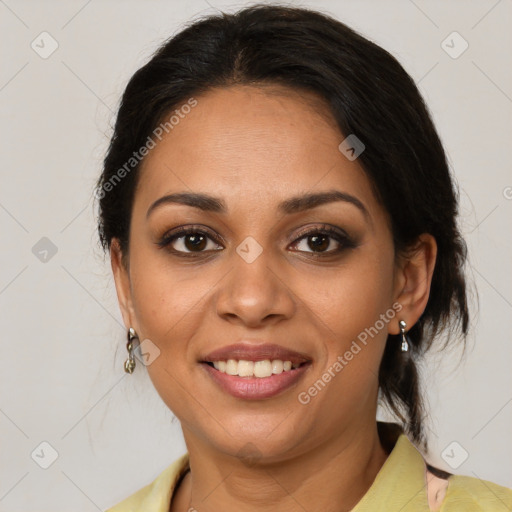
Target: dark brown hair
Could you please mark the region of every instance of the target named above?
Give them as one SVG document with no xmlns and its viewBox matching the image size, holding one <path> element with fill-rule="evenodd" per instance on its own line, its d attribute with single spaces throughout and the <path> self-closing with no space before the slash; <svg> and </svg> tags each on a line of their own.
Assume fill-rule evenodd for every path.
<svg viewBox="0 0 512 512">
<path fill-rule="evenodd" d="M 99 202 L 99 237 L 104 250 L 109 249 L 113 238 L 117 238 L 127 262 L 131 212 L 138 175 L 138 163 L 111 187 L 107 186 L 136 150 L 142 146 L 164 116 L 191 97 L 215 88 L 238 84 L 278 84 L 315 93 L 326 102 L 343 135 L 355 134 L 366 146 L 358 159 L 373 186 L 377 198 L 390 215 L 396 254 L 412 246 L 421 233 L 430 233 L 436 238 L 438 252 L 428 303 L 420 319 L 408 332 L 411 351 L 402 353 L 397 336 L 389 335 L 379 374 L 380 393 L 413 439 L 426 445 L 422 424 L 424 410 L 415 363 L 443 329 L 454 335 L 459 329 L 465 341 L 468 328 L 468 312 L 464 271 L 467 249 L 457 227 L 458 196 L 447 162 L 446 155 L 427 108 L 414 82 L 396 59 L 386 51 L 334 18 L 311 9 L 266 5 L 255 5 L 233 14 L 220 13 L 194 22 L 162 45 L 148 62 L 132 76 L 123 95 L 114 130 L 97 187 Z"/>
</svg>

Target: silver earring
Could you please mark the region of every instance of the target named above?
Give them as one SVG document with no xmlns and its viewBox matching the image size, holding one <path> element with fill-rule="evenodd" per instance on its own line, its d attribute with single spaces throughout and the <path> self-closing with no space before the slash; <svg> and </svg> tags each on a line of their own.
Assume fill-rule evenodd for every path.
<svg viewBox="0 0 512 512">
<path fill-rule="evenodd" d="M 129 355 L 127 359 L 124 364 L 124 369 L 126 373 L 132 374 L 134 370 L 136 365 L 135 360 L 133 356 L 134 344 L 134 340 L 138 340 L 138 337 L 134 329 L 130 327 L 127 333 L 127 350 Z"/>
<path fill-rule="evenodd" d="M 406 322 L 400 319 L 399 324 L 402 338 L 401 349 L 402 352 L 406 352 L 409 350 L 409 346 L 406 335 L 406 330 L 405 332 L 406 326 Z"/>
</svg>

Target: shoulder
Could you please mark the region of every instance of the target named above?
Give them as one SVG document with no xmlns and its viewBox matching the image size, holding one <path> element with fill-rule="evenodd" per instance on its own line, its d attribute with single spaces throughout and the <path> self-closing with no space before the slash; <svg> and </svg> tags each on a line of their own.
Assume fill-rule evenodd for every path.
<svg viewBox="0 0 512 512">
<path fill-rule="evenodd" d="M 432 512 L 503 512 L 512 510 L 512 489 L 501 486 L 492 482 L 473 477 L 458 475 L 452 475 L 439 470 L 427 464 L 427 491 L 429 507 Z"/>
<path fill-rule="evenodd" d="M 479 478 L 459 475 L 453 475 L 449 477 L 443 502 L 439 512 L 503 512 L 512 510 L 512 489 Z"/>
<path fill-rule="evenodd" d="M 163 470 L 153 481 L 140 489 L 112 507 L 108 508 L 106 512 L 144 512 L 150 510 L 156 512 L 167 512 L 175 486 L 178 481 L 188 468 L 189 457 L 187 453 L 177 459 Z"/>
</svg>

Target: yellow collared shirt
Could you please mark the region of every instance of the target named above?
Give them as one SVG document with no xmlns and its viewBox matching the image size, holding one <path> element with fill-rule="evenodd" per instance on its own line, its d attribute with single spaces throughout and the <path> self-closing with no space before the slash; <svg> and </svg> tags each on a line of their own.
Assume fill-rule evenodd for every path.
<svg viewBox="0 0 512 512">
<path fill-rule="evenodd" d="M 427 492 L 428 486 L 431 497 L 436 490 L 430 480 L 435 478 L 426 471 L 426 464 L 421 454 L 405 435 L 401 434 L 398 438 L 394 447 L 367 492 L 351 512 L 430 512 L 434 510 L 438 512 L 512 512 L 512 489 L 472 477 L 453 475 L 446 481 L 437 486 L 437 490 L 441 489 L 442 500 L 434 508 L 430 508 Z M 176 485 L 180 478 L 189 468 L 189 456 L 187 452 L 171 464 L 152 482 L 105 512 L 169 512 L 170 503 Z"/>
</svg>

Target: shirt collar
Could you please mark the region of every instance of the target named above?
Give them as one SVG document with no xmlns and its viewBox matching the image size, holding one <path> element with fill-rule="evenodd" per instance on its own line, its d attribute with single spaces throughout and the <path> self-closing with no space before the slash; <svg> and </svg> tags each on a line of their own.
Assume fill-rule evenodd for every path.
<svg viewBox="0 0 512 512">
<path fill-rule="evenodd" d="M 425 462 L 421 454 L 404 433 L 400 433 L 388 457 L 368 490 L 351 512 L 375 512 L 392 510 L 396 512 L 429 512 L 428 500 L 426 490 L 426 467 Z M 189 469 L 189 454 L 185 453 L 169 466 L 147 487 L 138 507 L 130 510 L 153 510 L 157 512 L 168 512 L 171 499 L 176 485 L 180 479 Z"/>
<path fill-rule="evenodd" d="M 351 512 L 372 512 L 392 510 L 396 512 L 429 512 L 429 508 L 426 490 L 426 469 L 425 462 L 421 454 L 403 432 L 398 438 L 391 452 L 378 473 L 374 481 L 366 493 Z"/>
</svg>

